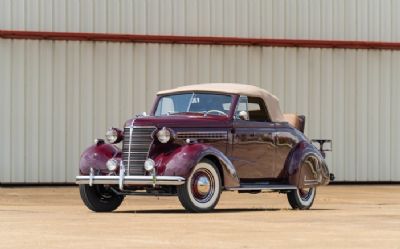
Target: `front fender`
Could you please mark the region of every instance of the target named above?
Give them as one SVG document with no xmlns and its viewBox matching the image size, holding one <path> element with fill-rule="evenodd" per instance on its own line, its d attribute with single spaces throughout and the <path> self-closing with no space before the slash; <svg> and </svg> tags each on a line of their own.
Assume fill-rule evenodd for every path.
<svg viewBox="0 0 400 249">
<path fill-rule="evenodd" d="M 152 159 L 156 162 L 157 175 L 172 176 L 180 176 L 186 179 L 190 176 L 192 170 L 198 162 L 200 162 L 203 158 L 208 157 L 217 159 L 221 166 L 220 170 L 222 174 L 223 182 L 225 187 L 239 187 L 240 182 L 235 169 L 233 165 L 227 157 L 220 151 L 209 145 L 198 143 L 193 144 L 187 144 L 179 147 L 168 153 L 158 155 Z"/>
<path fill-rule="evenodd" d="M 121 150 L 116 146 L 112 144 L 107 144 L 101 143 L 99 144 L 95 144 L 86 149 L 81 155 L 79 167 L 80 175 L 89 175 L 90 171 L 90 168 L 93 168 L 94 170 L 105 174 L 109 172 L 106 166 L 106 162 L 110 159 L 114 157 L 121 157 Z"/>
<path fill-rule="evenodd" d="M 285 166 L 288 177 L 289 184 L 297 186 L 299 188 L 305 188 L 312 187 L 320 185 L 327 185 L 329 182 L 329 171 L 325 161 L 319 150 L 314 146 L 306 141 L 302 141 L 293 148 L 286 161 Z"/>
</svg>

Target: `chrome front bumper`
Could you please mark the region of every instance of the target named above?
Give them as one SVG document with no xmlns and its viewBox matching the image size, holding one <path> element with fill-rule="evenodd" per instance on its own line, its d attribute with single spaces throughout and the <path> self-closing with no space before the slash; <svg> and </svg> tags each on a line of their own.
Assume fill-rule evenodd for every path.
<svg viewBox="0 0 400 249">
<path fill-rule="evenodd" d="M 92 187 L 94 184 L 113 185 L 118 185 L 120 190 L 123 190 L 125 185 L 132 185 L 143 186 L 150 185 L 154 187 L 159 186 L 177 186 L 185 184 L 185 178 L 177 176 L 156 176 L 154 169 L 151 176 L 135 176 L 125 175 L 125 169 L 122 165 L 118 176 L 114 175 L 114 176 L 95 175 L 93 168 L 90 168 L 90 175 L 78 176 L 76 178 L 76 184 L 82 185 L 83 184 L 87 184 Z"/>
<path fill-rule="evenodd" d="M 125 176 L 122 180 L 122 185 L 165 185 L 176 186 L 181 185 L 185 183 L 185 179 L 181 177 L 173 176 L 156 176 L 154 179 L 153 176 Z M 76 176 L 76 184 L 87 184 L 91 185 L 96 184 L 115 185 L 119 185 L 121 181 L 120 176 Z"/>
</svg>

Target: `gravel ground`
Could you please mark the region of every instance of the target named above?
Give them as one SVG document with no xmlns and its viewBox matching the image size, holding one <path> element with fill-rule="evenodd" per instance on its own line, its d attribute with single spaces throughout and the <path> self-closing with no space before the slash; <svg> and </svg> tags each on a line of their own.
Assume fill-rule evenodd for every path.
<svg viewBox="0 0 400 249">
<path fill-rule="evenodd" d="M 77 187 L 7 187 L 0 188 L 0 248 L 41 248 L 164 248 L 344 248 L 400 248 L 400 185 L 335 185 L 319 188 L 313 208 L 308 211 L 295 211 L 290 209 L 285 194 L 269 193 L 255 195 L 224 192 L 215 212 L 203 214 L 191 214 L 184 211 L 176 197 L 128 197 L 117 211 L 112 213 L 94 213 L 88 210 L 81 201 Z"/>
</svg>

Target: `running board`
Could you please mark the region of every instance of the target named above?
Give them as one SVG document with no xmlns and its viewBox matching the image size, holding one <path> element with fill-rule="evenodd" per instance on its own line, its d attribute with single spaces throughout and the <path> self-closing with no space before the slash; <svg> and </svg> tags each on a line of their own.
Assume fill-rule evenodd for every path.
<svg viewBox="0 0 400 249">
<path fill-rule="evenodd" d="M 268 190 L 272 191 L 287 190 L 296 190 L 297 188 L 296 186 L 290 185 L 285 185 L 261 184 L 241 184 L 240 187 L 225 188 L 227 189 L 225 190 L 234 191 L 249 191 Z"/>
</svg>

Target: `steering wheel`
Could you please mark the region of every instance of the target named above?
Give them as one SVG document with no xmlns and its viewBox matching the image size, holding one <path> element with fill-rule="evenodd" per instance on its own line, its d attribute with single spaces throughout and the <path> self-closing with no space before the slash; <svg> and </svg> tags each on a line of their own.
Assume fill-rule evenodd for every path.
<svg viewBox="0 0 400 249">
<path fill-rule="evenodd" d="M 229 116 L 224 112 L 219 110 L 209 110 L 205 112 L 205 115 L 209 114 L 207 113 L 212 113 L 212 112 L 220 114 L 225 116 Z"/>
</svg>

